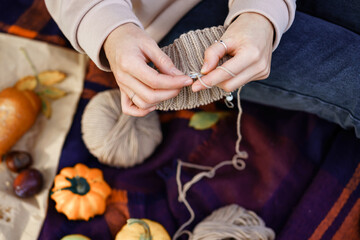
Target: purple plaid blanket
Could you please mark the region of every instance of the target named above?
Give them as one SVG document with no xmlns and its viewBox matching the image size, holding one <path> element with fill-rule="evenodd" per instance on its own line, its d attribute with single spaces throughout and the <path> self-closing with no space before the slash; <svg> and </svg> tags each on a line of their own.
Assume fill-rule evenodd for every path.
<svg viewBox="0 0 360 240">
<path fill-rule="evenodd" d="M 213 211 L 223 206 L 233 203 L 254 211 L 263 218 L 267 225 L 275 230 L 278 240 L 318 240 L 323 239 L 346 240 L 360 239 L 359 223 L 360 217 L 360 140 L 355 138 L 354 132 L 341 129 L 336 125 L 303 112 L 289 111 L 259 105 L 248 102 L 241 102 L 244 110 L 241 122 L 242 140 L 240 149 L 248 151 L 249 157 L 246 161 L 246 168 L 240 172 L 230 166 L 221 168 L 215 178 L 202 180 L 194 185 L 187 194 L 188 199 L 196 214 L 195 222 L 187 228 L 190 230 Z M 159 112 L 163 134 L 163 141 L 152 155 L 142 164 L 129 169 L 118 169 L 101 164 L 87 150 L 81 138 L 81 119 L 84 108 L 89 101 L 97 92 L 117 87 L 111 74 L 102 72 L 91 62 L 86 75 L 84 90 L 64 146 L 60 160 L 59 169 L 81 162 L 90 167 L 100 168 L 104 173 L 104 177 L 114 191 L 107 202 L 107 209 L 104 215 L 95 217 L 89 221 L 68 221 L 65 216 L 55 210 L 55 203 L 49 198 L 48 212 L 39 239 L 44 240 L 59 239 L 65 235 L 73 233 L 81 233 L 93 239 L 113 239 L 128 217 L 147 218 L 161 222 L 171 235 L 189 218 L 189 214 L 183 204 L 178 202 L 178 194 L 175 176 L 177 160 L 210 166 L 233 157 L 236 138 L 236 121 L 237 111 L 228 109 L 220 102 L 201 108 L 189 111 L 167 112 Z M 70 46 L 48 14 L 43 0 L 2 0 L 0 11 L 0 31 L 63 46 Z M 189 120 L 196 111 L 216 112 L 225 111 L 229 113 L 214 125 L 206 130 L 196 130 L 189 126 Z M 187 181 L 198 172 L 184 167 L 182 174 L 182 182 Z"/>
</svg>

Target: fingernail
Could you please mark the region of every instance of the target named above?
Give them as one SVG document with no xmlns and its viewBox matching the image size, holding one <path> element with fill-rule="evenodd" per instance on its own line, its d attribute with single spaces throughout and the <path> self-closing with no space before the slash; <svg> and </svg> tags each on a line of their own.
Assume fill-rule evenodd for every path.
<svg viewBox="0 0 360 240">
<path fill-rule="evenodd" d="M 175 75 L 183 75 L 185 74 L 176 68 L 173 68 L 171 71 L 172 74 Z"/>
<path fill-rule="evenodd" d="M 192 89 L 194 93 L 195 92 L 196 92 L 200 90 L 201 88 L 201 86 L 199 85 L 193 85 Z"/>
<path fill-rule="evenodd" d="M 204 62 L 203 66 L 202 67 L 200 72 L 203 74 L 204 73 L 206 73 L 208 64 L 206 63 L 208 62 Z"/>
<path fill-rule="evenodd" d="M 191 79 L 187 79 L 185 82 L 185 86 L 188 86 L 192 84 L 193 82 L 193 80 Z"/>
</svg>

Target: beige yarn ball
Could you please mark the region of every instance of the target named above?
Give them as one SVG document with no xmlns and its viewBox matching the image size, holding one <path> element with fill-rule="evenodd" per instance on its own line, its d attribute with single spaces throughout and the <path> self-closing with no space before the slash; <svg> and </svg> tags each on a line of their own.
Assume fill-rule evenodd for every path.
<svg viewBox="0 0 360 240">
<path fill-rule="evenodd" d="M 92 154 L 97 157 L 100 162 L 111 166 L 128 168 L 143 162 L 146 158 L 150 156 L 162 140 L 162 135 L 160 123 L 158 115 L 155 111 L 150 113 L 144 117 L 135 117 L 123 114 L 121 107 L 120 92 L 118 89 L 114 89 L 101 92 L 92 98 L 85 109 L 82 118 L 82 137 L 87 147 Z"/>
<path fill-rule="evenodd" d="M 235 204 L 232 204 L 216 210 L 196 226 L 190 239 L 193 240 L 224 240 L 228 239 L 247 240 L 275 240 L 275 232 L 270 228 L 266 227 L 264 221 L 257 215 L 253 212 L 245 209 Z"/>
</svg>

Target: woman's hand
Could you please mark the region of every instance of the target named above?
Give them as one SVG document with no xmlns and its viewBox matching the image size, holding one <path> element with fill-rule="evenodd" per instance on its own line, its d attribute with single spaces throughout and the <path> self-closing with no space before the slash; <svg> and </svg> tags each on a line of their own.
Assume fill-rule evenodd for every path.
<svg viewBox="0 0 360 240">
<path fill-rule="evenodd" d="M 126 114 L 136 116 L 143 116 L 154 110 L 156 104 L 163 101 L 177 96 L 181 88 L 192 84 L 193 82 L 191 78 L 185 75 L 175 67 L 170 58 L 158 47 L 157 43 L 146 34 L 142 29 L 131 23 L 127 23 L 118 27 L 109 35 L 104 44 L 104 49 L 111 68 L 121 92 L 121 99 L 122 111 Z M 147 65 L 151 61 L 157 68 L 159 72 Z"/>
<path fill-rule="evenodd" d="M 205 84 L 209 86 L 218 86 L 227 92 L 231 92 L 242 86 L 250 81 L 264 79 L 268 77 L 270 72 L 270 67 L 272 52 L 272 48 L 274 29 L 270 21 L 262 15 L 255 13 L 243 13 L 230 25 L 224 34 L 220 39 L 226 44 L 227 49 L 219 42 L 212 45 L 205 51 L 204 64 L 200 73 L 207 75 L 201 78 Z M 222 65 L 225 69 L 216 68 L 220 59 L 224 57 L 227 54 L 234 56 Z M 191 89 L 195 92 L 207 88 L 198 81 L 195 81 Z M 231 71 L 227 73 L 226 69 Z"/>
</svg>

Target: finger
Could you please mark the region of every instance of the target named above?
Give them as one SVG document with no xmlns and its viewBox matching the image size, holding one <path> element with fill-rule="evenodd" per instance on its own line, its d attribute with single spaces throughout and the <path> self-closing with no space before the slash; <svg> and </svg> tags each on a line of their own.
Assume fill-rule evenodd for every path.
<svg viewBox="0 0 360 240">
<path fill-rule="evenodd" d="M 140 80 L 146 85 L 153 89 L 179 89 L 185 86 L 192 85 L 193 81 L 190 77 L 183 74 L 179 76 L 180 75 L 168 75 L 162 74 L 158 72 L 154 69 L 149 66 L 143 61 L 141 61 L 136 68 L 133 67 L 127 72 L 136 78 Z"/>
<path fill-rule="evenodd" d="M 203 84 L 198 80 L 194 82 L 192 86 L 192 90 L 195 92 L 205 89 L 206 89 L 205 83 L 208 86 L 214 86 L 224 81 L 228 80 L 232 78 L 232 75 L 222 69 L 216 68 L 216 69 L 212 71 L 206 75 L 202 77 Z M 239 74 L 242 71 L 249 66 L 253 62 L 245 61 L 243 60 L 246 59 L 244 55 L 240 54 L 238 54 L 229 60 L 225 62 L 222 66 L 229 70 L 229 71 L 235 75 Z"/>
<path fill-rule="evenodd" d="M 206 74 L 215 68 L 218 64 L 219 60 L 225 56 L 226 54 L 226 48 L 220 43 L 218 42 L 213 44 L 208 48 L 207 48 L 204 54 L 204 63 L 201 70 L 201 74 Z"/>
<path fill-rule="evenodd" d="M 163 90 L 162 89 L 158 90 L 155 90 L 145 85 L 137 79 L 136 79 L 128 74 L 124 73 L 122 74 L 117 74 L 116 76 L 116 80 L 121 79 L 121 81 L 117 81 L 119 86 L 121 87 L 125 87 L 129 89 L 134 93 L 136 93 L 137 102 L 137 106 L 144 109 L 151 107 L 161 102 L 174 97 L 177 96 L 180 91 L 180 89 Z"/>
<path fill-rule="evenodd" d="M 255 65 L 253 65 L 243 71 L 235 77 L 228 80 L 222 82 L 217 85 L 217 86 L 221 88 L 225 91 L 227 92 L 231 92 L 241 87 L 247 83 L 254 80 L 260 80 L 265 79 L 269 76 L 270 72 L 270 68 L 259 71 L 259 66 Z"/>
<path fill-rule="evenodd" d="M 121 103 L 122 111 L 124 114 L 133 116 L 137 117 L 141 117 L 146 115 L 152 111 L 155 110 L 155 107 L 147 109 L 141 109 L 139 108 L 135 105 L 133 103 L 128 96 L 128 95 L 129 94 L 122 90 L 120 90 L 121 94 Z"/>
<path fill-rule="evenodd" d="M 137 96 L 135 92 L 126 86 L 122 84 L 119 84 L 119 87 L 126 93 L 130 100 L 132 105 L 134 105 L 140 109 L 141 109 L 145 110 L 150 109 L 157 105 L 156 103 L 152 104 L 146 103 L 141 97 Z"/>
<path fill-rule="evenodd" d="M 151 42 L 153 43 L 146 44 L 145 48 L 141 48 L 151 62 L 159 69 L 159 71 L 165 74 L 173 76 L 179 75 L 180 76 L 185 74 L 176 68 L 169 56 L 166 55 L 159 47 L 155 42 Z"/>
</svg>

